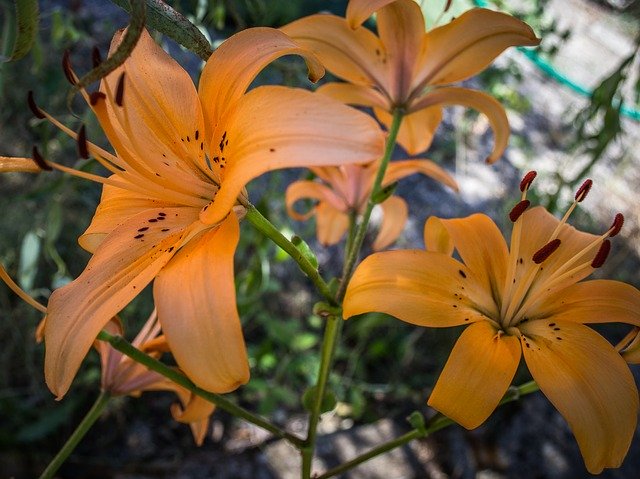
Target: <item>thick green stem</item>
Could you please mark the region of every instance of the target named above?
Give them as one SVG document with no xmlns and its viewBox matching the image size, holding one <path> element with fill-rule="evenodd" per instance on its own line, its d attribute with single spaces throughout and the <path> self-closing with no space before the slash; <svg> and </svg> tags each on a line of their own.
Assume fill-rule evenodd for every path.
<svg viewBox="0 0 640 479">
<path fill-rule="evenodd" d="M 166 377 L 172 381 L 184 387 L 195 394 L 213 403 L 218 407 L 228 412 L 270 432 L 276 436 L 286 440 L 298 449 L 304 446 L 304 441 L 300 438 L 283 430 L 264 419 L 237 405 L 220 395 L 201 389 L 182 373 L 147 355 L 133 346 L 122 337 L 102 331 L 98 334 L 97 339 L 108 342 L 117 350 L 150 369 Z"/>
<path fill-rule="evenodd" d="M 326 386 L 329 376 L 338 338 L 343 322 L 340 316 L 330 314 L 327 318 L 322 345 L 321 359 L 318 377 L 316 384 L 316 394 L 315 399 L 309 420 L 308 432 L 305 447 L 301 450 L 302 454 L 302 479 L 308 479 L 311 477 L 311 470 L 317 435 L 317 428 L 321 413 L 322 405 L 326 390 Z"/>
<path fill-rule="evenodd" d="M 423 429 L 414 429 L 395 439 L 376 447 L 365 453 L 353 459 L 327 471 L 316 478 L 318 479 L 327 479 L 342 473 L 355 467 L 373 458 L 406 444 L 415 439 L 427 437 L 435 432 L 455 423 L 454 421 L 440 413 L 432 417 Z M 533 380 L 520 386 L 510 388 L 501 401 L 500 405 L 517 400 L 521 397 L 539 390 L 538 386 Z"/>
<path fill-rule="evenodd" d="M 40 479 L 51 479 L 64 462 L 73 451 L 85 435 L 100 416 L 111 397 L 107 392 L 102 392 L 76 429 L 54 458 L 40 476 Z"/>
<path fill-rule="evenodd" d="M 343 271 L 344 271 L 341 284 L 336 297 L 336 302 L 341 303 L 343 298 L 362 246 L 373 208 L 376 204 L 374 198 L 378 195 L 389 163 L 394 150 L 399 129 L 405 112 L 399 108 L 393 111 L 393 117 L 391 125 L 389 129 L 384 155 L 381 160 L 377 174 L 366 207 L 356 231 L 355 236 L 351 244 L 351 249 L 347 251 L 347 257 Z"/>
<path fill-rule="evenodd" d="M 322 296 L 332 305 L 336 305 L 333 295 L 327 284 L 321 276 L 317 268 L 313 266 L 297 247 L 289 240 L 267 219 L 252 205 L 247 205 L 246 219 L 250 222 L 261 232 L 268 237 L 288 254 L 298 265 L 314 284 Z"/>
</svg>

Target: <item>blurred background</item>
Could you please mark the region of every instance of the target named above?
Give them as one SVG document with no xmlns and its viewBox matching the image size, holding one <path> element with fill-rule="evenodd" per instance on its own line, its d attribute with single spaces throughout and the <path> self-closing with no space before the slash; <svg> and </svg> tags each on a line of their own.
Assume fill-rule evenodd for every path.
<svg viewBox="0 0 640 479">
<path fill-rule="evenodd" d="M 395 248 L 421 248 L 423 223 L 429 215 L 452 217 L 483 211 L 506 229 L 508 212 L 519 198 L 518 183 L 523 173 L 532 168 L 540 172 L 532 190 L 532 200 L 562 215 L 584 178 L 595 180 L 590 196 L 572 216 L 572 225 L 595 233 L 608 228 L 616 211 L 626 215 L 625 227 L 615 241 L 612 256 L 596 274 L 640 286 L 640 130 L 639 81 L 640 1 L 624 0 L 453 0 L 449 13 L 442 14 L 445 0 L 422 1 L 429 29 L 476 5 L 507 11 L 527 21 L 544 41 L 536 51 L 511 49 L 488 70 L 465 84 L 490 92 L 506 106 L 513 130 L 509 148 L 501 160 L 490 167 L 483 162 L 493 142 L 486 118 L 464 108 L 448 108 L 428 155 L 453 174 L 462 189 L 458 195 L 430 179 L 416 176 L 401 181 L 396 193 L 408 200 L 411 220 Z M 172 421 L 169 411 L 174 396 L 148 392 L 140 398 L 116 398 L 58 474 L 62 478 L 298 478 L 296 451 L 262 431 L 217 411 L 203 447 L 195 447 L 188 427 Z M 454 328 L 437 330 L 412 327 L 384 315 L 371 315 L 346 322 L 330 384 L 338 399 L 337 407 L 322 418 L 318 468 L 328 468 L 411 428 L 405 418 L 415 409 L 430 417 L 425 401 L 460 331 Z M 316 379 L 323 322 L 309 312 L 317 297 L 292 260 L 244 223 L 236 263 L 239 307 L 250 356 L 252 380 L 230 396 L 237 402 L 295 432 L 303 433 L 307 420 L 299 397 Z M 76 144 L 45 121 L 34 119 L 26 104 L 27 91 L 32 90 L 39 105 L 74 129 L 84 122 L 91 140 L 107 146 L 97 122 L 78 99 L 68 106 L 69 87 L 60 67 L 63 52 L 69 49 L 75 70 L 86 73 L 91 67 L 91 49 L 97 45 L 105 56 L 113 33 L 128 23 L 128 13 L 106 0 L 39 1 L 41 20 L 37 40 L 29 55 L 18 61 L 0 63 L 0 156 L 30 156 L 34 143 L 46 157 L 63 164 L 100 172 L 96 162 L 78 163 Z M 568 426 L 540 392 L 499 409 L 485 425 L 471 432 L 455 425 L 350 472 L 344 478 L 589 478 Z M 43 346 L 33 340 L 40 315 L 0 284 L 0 477 L 30 478 L 38 475 L 65 441 L 98 395 L 100 372 L 97 354 L 91 353 L 65 399 L 57 403 L 43 382 Z M 89 257 L 75 241 L 87 226 L 100 196 L 100 186 L 54 173 L 37 175 L 7 174 L 0 176 L 0 262 L 24 289 L 44 303 L 52 290 L 80 274 Z M 215 44 L 242 28 L 259 25 L 277 27 L 302 16 L 326 10 L 342 16 L 347 1 L 188 0 L 167 2 L 199 26 Z M 316 243 L 314 224 L 295 222 L 285 215 L 283 195 L 287 184 L 309 174 L 303 170 L 272 173 L 248 186 L 251 201 L 287 235 L 298 234 L 317 252 L 324 277 L 340 274 L 342 246 L 323 248 Z M 282 83 L 310 88 L 302 61 L 285 57 L 268 68 L 255 83 Z M 132 338 L 153 307 L 148 290 L 122 312 L 127 330 Z M 0 52 L 5 60 L 11 50 L 15 17 L 13 1 L 0 0 Z M 605 478 L 636 478 L 640 470 L 640 437 L 637 433 L 623 467 L 603 473 Z M 157 39 L 197 80 L 202 63 L 197 56 L 158 34 Z M 613 342 L 622 338 L 628 329 L 614 326 L 597 329 Z M 515 384 L 531 379 L 525 369 L 519 372 Z M 639 368 L 631 367 L 638 380 Z"/>
</svg>

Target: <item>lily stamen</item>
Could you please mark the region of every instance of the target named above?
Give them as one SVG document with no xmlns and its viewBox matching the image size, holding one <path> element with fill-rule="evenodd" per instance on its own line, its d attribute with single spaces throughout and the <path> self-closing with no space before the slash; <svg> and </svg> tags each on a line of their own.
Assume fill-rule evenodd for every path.
<svg viewBox="0 0 640 479">
<path fill-rule="evenodd" d="M 36 146 L 34 146 L 32 150 L 32 156 L 34 161 L 42 170 L 47 171 L 52 171 L 52 167 L 43 157 L 40 153 Z"/>
</svg>

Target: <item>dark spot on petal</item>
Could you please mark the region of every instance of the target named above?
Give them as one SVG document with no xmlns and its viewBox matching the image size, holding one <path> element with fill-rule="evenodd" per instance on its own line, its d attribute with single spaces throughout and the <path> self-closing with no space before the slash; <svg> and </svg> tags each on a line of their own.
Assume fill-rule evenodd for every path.
<svg viewBox="0 0 640 479">
<path fill-rule="evenodd" d="M 136 231 L 140 232 L 143 232 L 148 230 L 150 228 L 148 227 L 143 227 L 141 228 L 140 228 Z"/>
<path fill-rule="evenodd" d="M 270 153 L 271 152 L 275 152 L 276 151 L 275 148 L 269 148 Z"/>
<path fill-rule="evenodd" d="M 466 278 L 467 277 L 466 273 L 462 270 L 459 270 L 459 274 L 464 278 Z"/>
<path fill-rule="evenodd" d="M 139 239 L 145 236 L 143 235 L 145 234 L 140 234 L 135 236 L 134 235 L 134 239 Z"/>
<path fill-rule="evenodd" d="M 154 223 L 158 221 L 157 219 L 153 218 L 151 219 L 149 219 L 148 222 Z"/>
</svg>

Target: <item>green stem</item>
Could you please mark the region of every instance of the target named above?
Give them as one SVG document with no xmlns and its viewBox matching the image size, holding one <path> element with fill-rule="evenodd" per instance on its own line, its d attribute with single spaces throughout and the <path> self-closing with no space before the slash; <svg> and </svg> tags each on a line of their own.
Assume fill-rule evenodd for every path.
<svg viewBox="0 0 640 479">
<path fill-rule="evenodd" d="M 247 212 L 245 218 L 250 222 L 261 232 L 268 237 L 288 254 L 298 265 L 314 284 L 320 293 L 331 305 L 336 306 L 337 304 L 331 291 L 327 284 L 321 276 L 317 268 L 313 266 L 295 245 L 289 240 L 266 218 L 252 205 L 247 205 Z"/>
<path fill-rule="evenodd" d="M 316 383 L 316 395 L 309 421 L 308 431 L 305 446 L 302 450 L 302 475 L 303 479 L 309 479 L 311 476 L 311 469 L 317 436 L 317 428 L 321 413 L 321 408 L 325 394 L 326 386 L 329 376 L 338 338 L 343 322 L 340 316 L 330 314 L 327 318 L 322 345 L 321 359 L 317 382 Z"/>
<path fill-rule="evenodd" d="M 370 459 L 404 445 L 415 439 L 427 437 L 435 432 L 455 423 L 454 421 L 438 412 L 425 426 L 423 430 L 416 428 L 395 439 L 376 447 L 365 453 L 353 459 L 327 471 L 315 479 L 327 479 L 351 469 L 365 462 Z M 539 390 L 539 388 L 535 381 L 530 381 L 520 386 L 510 388 L 498 405 L 500 405 L 517 400 L 521 397 Z"/>
<path fill-rule="evenodd" d="M 286 440 L 298 449 L 304 446 L 304 441 L 300 438 L 283 430 L 264 419 L 237 405 L 220 395 L 205 390 L 198 387 L 188 378 L 177 370 L 172 368 L 140 351 L 121 336 L 108 334 L 105 330 L 98 334 L 97 339 L 108 342 L 117 350 L 139 363 L 180 385 L 197 395 L 213 403 L 218 407 L 228 412 L 270 432 L 276 436 Z"/>
<path fill-rule="evenodd" d="M 111 396 L 106 392 L 101 392 L 93 405 L 76 429 L 46 468 L 40 476 L 40 479 L 51 479 L 64 462 L 73 451 L 85 435 L 100 416 L 108 402 Z"/>
<path fill-rule="evenodd" d="M 389 131 L 384 154 L 380 162 L 379 168 L 364 212 L 363 212 L 361 221 L 358 226 L 350 249 L 347 253 L 347 259 L 343 270 L 344 272 L 339 290 L 336 296 L 336 301 L 340 304 L 343 298 L 362 246 L 373 208 L 376 204 L 374 200 L 375 196 L 379 193 L 387 168 L 394 150 L 398 133 L 404 114 L 403 109 L 396 109 L 393 113 L 393 118 Z"/>
</svg>

